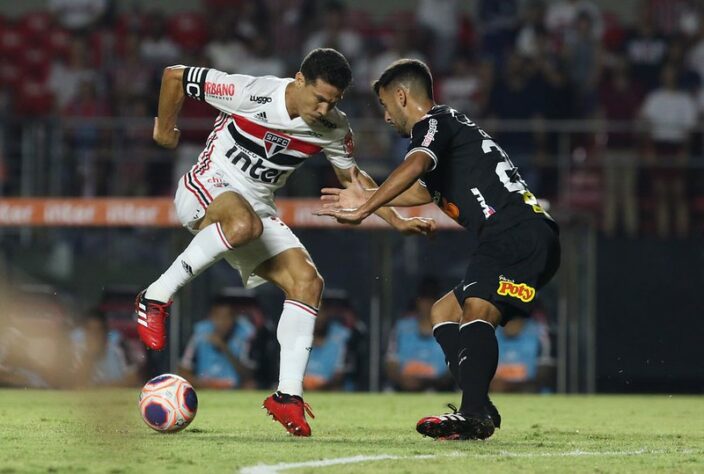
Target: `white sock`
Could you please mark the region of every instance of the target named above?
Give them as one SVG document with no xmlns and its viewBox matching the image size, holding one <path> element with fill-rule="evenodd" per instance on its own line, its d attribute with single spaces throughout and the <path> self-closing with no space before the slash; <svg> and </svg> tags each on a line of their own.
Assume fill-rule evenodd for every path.
<svg viewBox="0 0 704 474">
<path fill-rule="evenodd" d="M 314 327 L 317 314 L 317 309 L 300 302 L 292 300 L 285 300 L 281 317 L 277 329 L 277 338 L 281 347 L 279 380 L 278 391 L 288 394 L 301 396 L 303 392 L 303 379 L 312 346 Z"/>
<path fill-rule="evenodd" d="M 226 239 L 219 223 L 214 223 L 199 231 L 185 250 L 179 255 L 168 269 L 153 283 L 149 286 L 145 294 L 146 298 L 162 302 L 168 302 L 177 291 L 192 279 L 211 265 L 223 257 L 226 252 L 233 249 Z"/>
</svg>

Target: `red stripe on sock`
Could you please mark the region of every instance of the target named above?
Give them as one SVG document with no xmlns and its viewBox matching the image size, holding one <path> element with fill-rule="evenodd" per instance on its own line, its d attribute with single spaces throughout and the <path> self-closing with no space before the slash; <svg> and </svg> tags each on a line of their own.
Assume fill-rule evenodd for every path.
<svg viewBox="0 0 704 474">
<path fill-rule="evenodd" d="M 299 302 L 292 300 L 285 300 L 285 304 L 287 303 L 292 305 L 307 312 L 315 317 L 317 317 L 317 310 L 309 306 Z"/>
<path fill-rule="evenodd" d="M 223 231 L 222 231 L 220 223 L 216 223 L 216 229 L 222 241 L 226 246 L 227 248 L 232 249 L 234 248 L 232 246 L 225 237 Z"/>
</svg>

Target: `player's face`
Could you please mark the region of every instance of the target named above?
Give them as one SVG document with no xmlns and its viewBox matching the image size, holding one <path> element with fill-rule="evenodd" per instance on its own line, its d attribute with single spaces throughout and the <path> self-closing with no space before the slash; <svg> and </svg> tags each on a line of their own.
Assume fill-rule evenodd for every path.
<svg viewBox="0 0 704 474">
<path fill-rule="evenodd" d="M 297 89 L 297 107 L 298 115 L 309 125 L 313 125 L 321 118 L 326 116 L 336 105 L 342 98 L 343 92 L 336 87 L 318 78 L 313 82 L 307 82 L 300 72 L 296 75 Z"/>
<path fill-rule="evenodd" d="M 379 100 L 384 110 L 384 118 L 385 122 L 392 126 L 402 137 L 410 137 L 410 130 L 408 130 L 408 120 L 397 96 L 394 91 L 381 87 L 379 90 Z"/>
</svg>

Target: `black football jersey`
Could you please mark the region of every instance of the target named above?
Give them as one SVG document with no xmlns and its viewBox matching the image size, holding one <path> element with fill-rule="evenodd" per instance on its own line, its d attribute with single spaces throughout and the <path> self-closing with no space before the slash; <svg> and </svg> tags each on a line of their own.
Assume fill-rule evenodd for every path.
<svg viewBox="0 0 704 474">
<path fill-rule="evenodd" d="M 529 190 L 524 181 L 504 150 L 485 131 L 480 128 L 465 115 L 445 105 L 436 105 L 413 127 L 407 157 L 412 153 L 420 150 L 428 154 L 433 160 L 432 166 L 421 178 L 421 182 L 428 190 L 434 201 L 448 215 L 464 227 L 480 235 L 502 231 L 528 219 L 552 219 Z"/>
</svg>

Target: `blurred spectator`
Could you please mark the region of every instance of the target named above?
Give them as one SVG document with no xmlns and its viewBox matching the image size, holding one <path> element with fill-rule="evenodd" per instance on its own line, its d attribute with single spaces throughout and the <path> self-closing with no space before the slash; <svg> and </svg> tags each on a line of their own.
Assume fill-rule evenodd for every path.
<svg viewBox="0 0 704 474">
<path fill-rule="evenodd" d="M 254 388 L 255 384 L 252 376 L 256 366 L 250 355 L 252 341 L 256 335 L 256 329 L 246 314 L 236 313 L 228 297 L 219 297 L 212 302 L 208 318 L 195 324 L 193 334 L 184 352 L 180 366 L 180 373 L 198 387 L 217 388 L 223 389 L 232 388 Z"/>
<path fill-rule="evenodd" d="M 549 3 L 545 18 L 545 24 L 548 29 L 556 38 L 561 43 L 566 42 L 574 30 L 579 16 L 582 14 L 588 15 L 592 24 L 591 33 L 595 39 L 599 40 L 602 36 L 604 28 L 601 13 L 599 7 L 591 1 L 587 0 L 559 0 Z"/>
<path fill-rule="evenodd" d="M 379 78 L 385 69 L 393 62 L 402 58 L 411 58 L 426 61 L 424 55 L 413 47 L 412 41 L 413 39 L 411 25 L 396 25 L 387 48 L 383 50 L 369 61 L 367 79 L 359 82 L 365 82 L 357 85 L 368 92 L 370 83 Z"/>
<path fill-rule="evenodd" d="M 696 37 L 692 39 L 692 45 L 688 52 L 686 60 L 688 65 L 695 71 L 698 73 L 700 81 L 704 84 L 704 24 L 700 23 L 697 32 Z"/>
<path fill-rule="evenodd" d="M 537 124 L 542 117 L 542 100 L 544 89 L 541 83 L 542 77 L 535 79 L 530 76 L 530 67 L 525 59 L 515 53 L 508 57 L 503 72 L 494 86 L 491 97 L 490 108 L 492 115 L 502 121 L 511 120 L 533 121 L 533 131 L 506 131 L 499 134 L 502 146 L 510 156 L 512 161 L 521 169 L 521 173 L 531 189 L 538 193 L 540 189 L 540 181 L 539 170 L 532 165 L 533 159 L 538 149 L 538 144 L 541 139 Z"/>
<path fill-rule="evenodd" d="M 665 67 L 662 72 L 662 87 L 650 93 L 646 98 L 641 112 L 642 116 L 647 122 L 650 130 L 646 150 L 646 157 L 651 167 L 651 174 L 657 233 L 662 238 L 668 237 L 670 232 L 670 215 L 674 213 L 676 230 L 678 237 L 686 237 L 689 229 L 689 205 L 686 194 L 685 169 L 689 151 L 690 134 L 696 124 L 697 112 L 694 99 L 688 94 L 678 89 L 678 72 L 672 67 Z"/>
<path fill-rule="evenodd" d="M 96 25 L 105 15 L 110 7 L 110 0 L 48 0 L 48 6 L 49 10 L 54 16 L 59 24 L 68 29 L 76 31 L 85 31 Z"/>
<path fill-rule="evenodd" d="M 95 123 L 89 119 L 103 118 L 110 115 L 109 107 L 105 101 L 98 97 L 95 84 L 91 82 L 82 82 L 79 87 L 78 96 L 66 106 L 63 112 L 63 116 L 83 119 L 72 127 L 70 133 L 67 138 L 73 147 L 75 159 L 78 163 L 78 174 L 81 179 L 81 196 L 93 196 L 105 194 L 107 185 L 106 181 L 111 163 L 108 159 L 100 161 L 99 156 L 109 151 L 106 145 L 108 127 Z"/>
<path fill-rule="evenodd" d="M 423 42 L 429 46 L 428 50 L 424 51 L 431 58 L 432 68 L 436 74 L 444 74 L 448 72 L 453 58 L 456 52 L 461 17 L 457 0 L 419 0 L 417 10 L 417 23 L 424 31 L 426 37 Z"/>
<path fill-rule="evenodd" d="M 569 71 L 576 103 L 575 113 L 580 117 L 588 117 L 594 113 L 597 102 L 596 91 L 601 74 L 602 57 L 600 41 L 594 37 L 592 17 L 587 12 L 580 12 L 576 18 L 574 35 L 569 36 L 566 42 L 567 67 Z"/>
<path fill-rule="evenodd" d="M 56 110 L 63 111 L 74 99 L 78 95 L 81 84 L 88 82 L 97 82 L 98 76 L 95 67 L 90 64 L 88 53 L 88 44 L 85 40 L 74 38 L 71 42 L 70 51 L 68 60 L 60 59 L 52 64 L 48 81 L 48 86 L 54 97 Z"/>
<path fill-rule="evenodd" d="M 337 390 L 342 389 L 346 373 L 348 353 L 348 345 L 352 331 L 340 322 L 333 318 L 323 302 L 316 319 L 314 333 L 313 345 L 303 381 L 304 390 Z"/>
<path fill-rule="evenodd" d="M 111 69 L 112 97 L 115 103 L 117 114 L 121 116 L 131 116 L 127 113 L 128 104 L 134 100 L 144 98 L 152 94 L 151 88 L 155 70 L 145 66 L 140 59 L 140 36 L 136 33 L 130 33 L 125 36 L 122 46 L 122 53 Z"/>
<path fill-rule="evenodd" d="M 75 353 L 75 369 L 76 385 L 81 386 L 90 386 L 94 385 L 109 386 L 129 386 L 138 384 L 138 377 L 135 367 L 128 366 L 125 351 L 122 345 L 122 340 L 119 332 L 109 330 L 108 321 L 106 315 L 95 308 L 86 314 L 80 326 L 71 333 L 71 337 Z"/>
<path fill-rule="evenodd" d="M 630 32 L 625 42 L 625 54 L 629 62 L 632 77 L 648 91 L 656 87 L 658 83 L 661 68 L 667 56 L 668 44 L 667 39 L 655 30 L 652 17 L 647 11 L 640 11 L 638 24 L 635 29 Z"/>
<path fill-rule="evenodd" d="M 546 325 L 531 318 L 519 318 L 511 319 L 505 326 L 497 328 L 496 333 L 499 349 L 499 359 L 496 373 L 491 384 L 491 391 L 502 392 L 538 392 L 542 388 L 549 385 L 549 372 L 554 365 L 550 355 L 550 341 Z"/>
<path fill-rule="evenodd" d="M 390 337 L 386 357 L 386 373 L 389 380 L 396 389 L 404 391 L 418 391 L 430 389 L 441 390 L 451 390 L 454 383 L 445 362 L 444 354 L 432 335 L 433 324 L 430 317 L 431 309 L 439 295 L 438 286 L 435 281 L 426 278 L 421 285 L 417 293 L 414 304 L 413 313 L 398 320 Z"/>
<path fill-rule="evenodd" d="M 643 0 L 643 5 L 638 9 L 647 13 L 654 21 L 654 25 L 658 33 L 669 36 L 679 34 L 687 25 L 687 16 L 693 14 L 692 4 L 696 4 L 698 0 Z"/>
<path fill-rule="evenodd" d="M 521 22 L 518 28 L 518 32 L 516 36 L 515 47 L 516 51 L 521 55 L 527 57 L 539 57 L 541 52 L 538 45 L 538 37 L 539 33 L 545 30 L 544 22 L 545 12 L 545 5 L 543 0 L 529 0 L 524 5 L 521 17 Z"/>
<path fill-rule="evenodd" d="M 140 57 L 149 65 L 157 69 L 180 62 L 182 52 L 178 46 L 172 39 L 167 36 L 166 19 L 160 11 L 152 11 L 148 16 L 147 21 L 148 27 L 140 43 Z"/>
<path fill-rule="evenodd" d="M 611 71 L 600 90 L 600 117 L 606 121 L 606 126 L 617 126 L 619 131 L 607 131 L 604 146 L 603 167 L 605 187 L 603 197 L 604 231 L 611 237 L 616 233 L 619 219 L 622 215 L 625 232 L 631 238 L 636 237 L 638 230 L 637 180 L 638 170 L 638 156 L 632 130 L 623 130 L 623 127 L 632 127 L 638 115 L 642 98 L 637 86 L 632 82 L 626 65 L 619 62 Z"/>
<path fill-rule="evenodd" d="M 281 77 L 285 75 L 285 64 L 281 59 L 273 55 L 270 44 L 270 40 L 265 36 L 257 36 L 249 41 L 247 54 L 239 66 L 239 73 L 254 76 L 275 75 L 273 76 Z"/>
<path fill-rule="evenodd" d="M 68 331 L 68 321 L 66 309 L 59 301 L 53 288 L 40 288 L 3 295 L 10 297 L 3 304 L 0 313 L 0 386 L 42 388 L 66 388 L 71 386 L 72 380 L 71 374 L 72 370 L 71 364 L 65 361 L 71 361 L 71 346 Z"/>
<path fill-rule="evenodd" d="M 231 73 L 242 73 L 239 69 L 239 65 L 247 56 L 247 49 L 245 44 L 241 37 L 237 35 L 235 30 L 232 26 L 234 21 L 233 14 L 226 13 L 219 16 L 214 19 L 211 31 L 211 40 L 205 47 L 204 51 L 209 63 L 209 67 Z"/>
<path fill-rule="evenodd" d="M 491 57 L 496 65 L 500 65 L 515 41 L 516 32 L 518 27 L 519 19 L 519 9 L 518 0 L 503 0 L 498 2 L 494 0 L 479 0 L 477 17 L 481 33 L 481 47 L 482 53 L 487 59 Z"/>
<path fill-rule="evenodd" d="M 438 80 L 437 87 L 440 102 L 448 104 L 471 117 L 481 116 L 487 105 L 491 86 L 492 70 L 490 64 L 473 62 L 465 56 L 460 56 L 454 60 L 451 74 Z"/>
<path fill-rule="evenodd" d="M 311 34 L 304 44 L 302 54 L 305 55 L 313 49 L 324 47 L 333 48 L 345 55 L 352 65 L 362 56 L 364 44 L 358 33 L 347 27 L 346 16 L 347 10 L 345 4 L 339 0 L 328 0 L 325 4 L 322 21 L 321 28 Z"/>
</svg>

